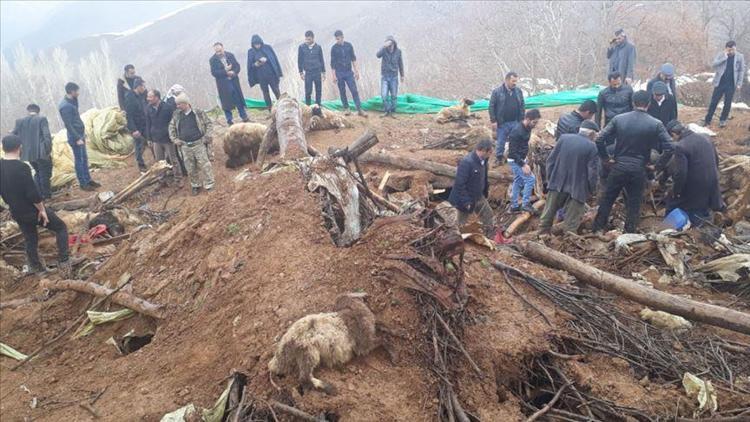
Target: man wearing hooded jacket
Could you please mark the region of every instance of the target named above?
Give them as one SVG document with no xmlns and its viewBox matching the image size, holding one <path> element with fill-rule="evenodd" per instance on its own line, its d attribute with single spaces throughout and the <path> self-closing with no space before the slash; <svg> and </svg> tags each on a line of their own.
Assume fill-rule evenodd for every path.
<svg viewBox="0 0 750 422">
<path fill-rule="evenodd" d="M 251 88 L 259 83 L 268 110 L 270 111 L 272 104 L 269 89 L 273 91 L 274 96 L 278 100 L 280 95 L 279 84 L 279 80 L 283 76 L 280 64 L 274 51 L 270 45 L 265 44 L 260 36 L 256 34 L 251 37 L 251 47 L 247 53 L 247 67 L 248 81 Z"/>
<path fill-rule="evenodd" d="M 400 73 L 400 82 L 404 83 L 404 68 L 401 49 L 399 49 L 396 41 L 393 36 L 388 36 L 382 48 L 377 52 L 376 57 L 381 59 L 381 96 L 384 108 L 384 115 L 381 117 L 393 117 L 396 109 L 397 101 L 399 78 Z"/>
</svg>

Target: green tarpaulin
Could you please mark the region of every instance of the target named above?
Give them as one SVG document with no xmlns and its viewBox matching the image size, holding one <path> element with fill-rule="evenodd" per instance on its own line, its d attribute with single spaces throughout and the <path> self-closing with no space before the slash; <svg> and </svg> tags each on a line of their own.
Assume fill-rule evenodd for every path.
<svg viewBox="0 0 750 422">
<path fill-rule="evenodd" d="M 526 98 L 526 109 L 539 108 L 581 103 L 586 100 L 595 100 L 601 88 L 597 85 L 589 88 L 536 95 Z M 396 113 L 415 114 L 429 114 L 439 112 L 442 108 L 456 104 L 457 101 L 441 99 L 414 94 L 403 94 L 398 96 Z M 381 96 L 376 96 L 362 102 L 362 109 L 370 111 L 380 111 L 383 107 Z M 475 112 L 487 110 L 489 106 L 489 99 L 480 99 L 471 107 L 471 111 Z M 266 106 L 263 100 L 253 99 L 246 99 L 246 107 L 251 108 L 265 108 Z M 342 105 L 339 99 L 332 101 L 324 101 L 323 106 L 332 110 L 342 110 Z"/>
</svg>

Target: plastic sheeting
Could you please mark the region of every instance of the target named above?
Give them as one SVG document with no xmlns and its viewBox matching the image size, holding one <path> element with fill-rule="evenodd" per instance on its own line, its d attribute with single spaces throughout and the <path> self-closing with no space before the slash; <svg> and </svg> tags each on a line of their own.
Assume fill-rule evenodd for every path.
<svg viewBox="0 0 750 422">
<path fill-rule="evenodd" d="M 573 104 L 577 105 L 586 100 L 596 100 L 598 94 L 602 87 L 594 85 L 588 88 L 557 92 L 557 93 L 533 95 L 525 99 L 527 109 L 559 106 Z M 442 108 L 455 105 L 458 100 L 447 100 L 415 94 L 406 94 L 398 95 L 396 112 L 407 114 L 431 114 L 438 113 Z M 362 109 L 372 111 L 379 111 L 384 108 L 381 96 L 376 96 L 363 101 Z M 472 112 L 483 111 L 489 109 L 489 99 L 480 99 L 470 108 Z M 323 101 L 323 107 L 333 110 L 343 110 L 341 100 Z M 256 99 L 245 99 L 247 108 L 266 108 L 265 101 Z"/>
<path fill-rule="evenodd" d="M 124 160 L 134 149 L 134 144 L 131 136 L 127 133 L 125 116 L 115 107 L 100 109 L 90 109 L 81 115 L 86 131 L 88 159 L 90 168 L 116 168 L 125 166 Z M 73 153 L 67 141 L 67 132 L 63 129 L 53 136 L 52 158 L 53 162 L 53 172 L 51 182 L 53 188 L 64 186 L 76 179 L 75 173 Z"/>
</svg>

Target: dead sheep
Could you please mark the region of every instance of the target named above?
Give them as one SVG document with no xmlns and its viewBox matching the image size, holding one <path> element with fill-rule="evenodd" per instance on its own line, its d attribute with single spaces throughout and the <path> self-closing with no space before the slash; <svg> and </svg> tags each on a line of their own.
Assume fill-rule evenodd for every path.
<svg viewBox="0 0 750 422">
<path fill-rule="evenodd" d="M 457 120 L 465 120 L 470 117 L 470 106 L 474 104 L 474 101 L 465 98 L 455 105 L 441 109 L 436 117 L 436 122 L 442 124 Z"/>
<path fill-rule="evenodd" d="M 334 312 L 307 315 L 292 324 L 278 344 L 275 353 L 268 365 L 269 372 L 278 375 L 292 375 L 296 373 L 301 386 L 319 389 L 329 394 L 336 394 L 335 386 L 314 377 L 314 371 L 318 366 L 337 367 L 346 364 L 356 356 L 364 356 L 382 344 L 377 336 L 376 321 L 375 317 L 364 301 L 364 294 L 354 293 L 340 296 L 335 303 Z"/>
<path fill-rule="evenodd" d="M 303 121 L 303 129 L 306 131 L 333 130 L 338 130 L 344 128 L 351 128 L 355 126 L 344 116 L 340 113 L 323 108 L 316 104 L 311 106 L 301 105 Z"/>
<path fill-rule="evenodd" d="M 227 168 L 236 168 L 255 160 L 258 155 L 259 148 L 267 129 L 265 125 L 257 123 L 239 123 L 231 126 L 223 137 L 223 149 L 227 156 L 227 160 L 225 164 Z"/>
</svg>

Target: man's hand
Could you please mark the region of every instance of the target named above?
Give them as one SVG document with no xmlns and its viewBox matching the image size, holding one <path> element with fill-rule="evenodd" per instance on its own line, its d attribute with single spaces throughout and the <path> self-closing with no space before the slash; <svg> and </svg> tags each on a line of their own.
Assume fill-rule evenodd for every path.
<svg viewBox="0 0 750 422">
<path fill-rule="evenodd" d="M 528 164 L 524 164 L 524 165 L 522 168 L 523 173 L 524 175 L 529 176 L 531 173 L 531 169 L 529 165 Z"/>
<path fill-rule="evenodd" d="M 626 77 L 625 82 L 627 85 L 631 85 L 632 84 L 632 80 L 631 78 L 627 78 Z"/>
<path fill-rule="evenodd" d="M 400 79 L 400 83 L 404 83 L 405 77 L 406 76 L 401 76 Z"/>
<path fill-rule="evenodd" d="M 38 221 L 45 227 L 49 224 L 49 219 L 45 209 L 42 205 L 42 209 L 38 211 Z"/>
<path fill-rule="evenodd" d="M 305 79 L 305 76 L 304 72 L 300 72 L 300 79 L 303 80 Z"/>
<path fill-rule="evenodd" d="M 76 145 L 79 145 L 80 146 L 85 144 L 84 140 L 82 139 L 80 139 L 76 141 Z"/>
<path fill-rule="evenodd" d="M 183 141 L 179 139 L 176 139 L 173 141 L 174 145 L 179 146 L 181 146 L 185 144 L 184 141 Z"/>
<path fill-rule="evenodd" d="M 231 78 L 235 76 L 235 73 L 232 71 L 227 71 L 228 78 L 229 77 Z"/>
<path fill-rule="evenodd" d="M 141 135 L 140 131 L 136 130 L 137 131 L 132 132 L 132 136 L 135 138 L 137 138 L 141 136 Z"/>
<path fill-rule="evenodd" d="M 359 80 L 360 79 L 360 75 L 358 71 L 354 73 L 355 80 Z"/>
<path fill-rule="evenodd" d="M 491 125 L 493 132 L 496 132 L 498 128 L 498 124 L 497 122 L 493 122 L 492 124 L 491 122 Z"/>
<path fill-rule="evenodd" d="M 322 73 L 321 76 L 321 82 L 325 82 L 326 78 L 326 74 L 324 73 Z"/>
<path fill-rule="evenodd" d="M 226 66 L 225 64 L 225 69 L 226 71 L 230 71 L 232 70 L 232 66 L 231 64 L 227 64 Z"/>
<path fill-rule="evenodd" d="M 602 159 L 602 164 L 605 170 L 608 172 L 611 170 L 615 163 L 615 160 L 611 158 L 607 159 Z"/>
<path fill-rule="evenodd" d="M 267 62 L 267 58 L 266 57 L 262 57 L 258 60 L 262 63 L 266 63 Z"/>
</svg>

